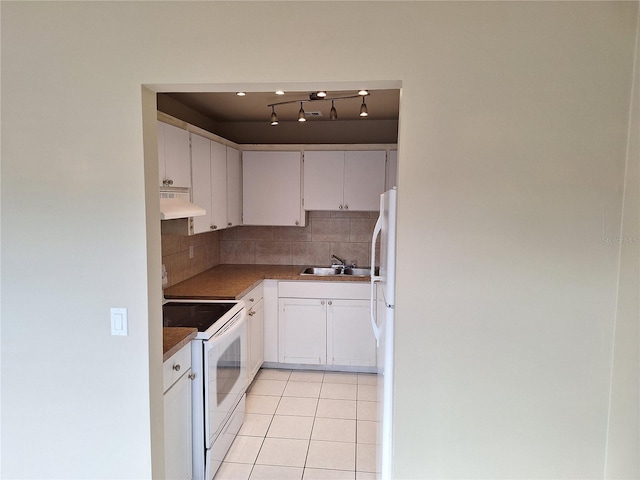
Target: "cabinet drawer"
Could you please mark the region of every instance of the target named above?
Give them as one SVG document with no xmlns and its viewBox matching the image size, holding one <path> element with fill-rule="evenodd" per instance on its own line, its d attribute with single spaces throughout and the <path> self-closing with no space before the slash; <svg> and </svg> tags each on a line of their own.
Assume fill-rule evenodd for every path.
<svg viewBox="0 0 640 480">
<path fill-rule="evenodd" d="M 260 284 L 252 289 L 250 292 L 243 296 L 241 300 L 243 300 L 245 304 L 247 311 L 250 311 L 254 305 L 256 305 L 263 297 L 263 282 L 260 282 Z"/>
<path fill-rule="evenodd" d="M 278 283 L 278 296 L 291 298 L 350 299 L 357 299 L 368 300 L 370 297 L 370 284 L 367 282 L 341 282 L 329 281 L 325 282 L 319 281 L 284 281 Z"/>
<path fill-rule="evenodd" d="M 170 358 L 163 363 L 163 392 L 165 392 L 185 373 L 191 368 L 191 342 L 182 348 Z"/>
</svg>

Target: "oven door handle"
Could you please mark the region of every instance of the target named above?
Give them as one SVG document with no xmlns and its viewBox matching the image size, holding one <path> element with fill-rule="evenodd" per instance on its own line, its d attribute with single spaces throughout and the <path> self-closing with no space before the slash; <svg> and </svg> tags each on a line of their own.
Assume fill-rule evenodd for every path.
<svg viewBox="0 0 640 480">
<path fill-rule="evenodd" d="M 240 312 L 219 331 L 212 337 L 210 341 L 206 342 L 208 349 L 210 349 L 220 342 L 222 339 L 222 337 L 228 334 L 231 335 L 235 334 L 238 329 L 242 328 L 244 321 L 246 317 L 246 310 L 244 307 Z"/>
</svg>

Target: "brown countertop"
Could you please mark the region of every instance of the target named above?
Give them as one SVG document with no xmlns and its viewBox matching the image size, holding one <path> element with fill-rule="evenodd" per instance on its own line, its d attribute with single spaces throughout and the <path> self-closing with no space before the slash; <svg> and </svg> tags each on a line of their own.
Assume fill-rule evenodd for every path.
<svg viewBox="0 0 640 480">
<path fill-rule="evenodd" d="M 193 339 L 197 333 L 197 328 L 177 327 L 163 327 L 163 361 L 167 360 Z"/>
<path fill-rule="evenodd" d="M 309 275 L 301 276 L 300 271 L 305 267 L 300 265 L 227 265 L 219 265 L 164 290 L 164 298 L 185 298 L 221 300 L 239 299 L 265 279 L 304 281 L 331 281 L 368 282 L 370 277 L 321 276 Z"/>
</svg>

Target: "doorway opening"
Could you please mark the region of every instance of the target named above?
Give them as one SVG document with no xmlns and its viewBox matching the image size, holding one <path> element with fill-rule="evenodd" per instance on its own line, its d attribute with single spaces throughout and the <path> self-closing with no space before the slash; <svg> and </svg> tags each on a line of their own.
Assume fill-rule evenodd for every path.
<svg viewBox="0 0 640 480">
<path fill-rule="evenodd" d="M 272 85 L 263 84 L 241 85 L 208 85 L 204 86 L 158 85 L 150 87 L 155 94 L 156 118 L 150 118 L 148 104 L 145 121 L 149 123 L 158 119 L 211 139 L 225 145 L 239 147 L 241 151 L 245 145 L 280 146 L 285 150 L 310 145 L 323 149 L 344 148 L 354 144 L 372 149 L 385 145 L 388 165 L 391 154 L 395 163 L 386 167 L 386 188 L 397 184 L 397 152 L 400 97 L 400 81 L 370 82 L 367 96 L 354 95 L 362 85 L 350 82 L 346 83 L 314 85 L 306 84 Z M 350 375 L 355 381 L 356 403 L 359 390 L 368 391 L 369 399 L 360 401 L 377 404 L 380 398 L 371 399 L 370 376 L 362 375 L 363 387 L 359 386 L 359 373 Z M 169 229 L 165 235 L 163 221 L 163 235 L 157 239 L 158 228 L 151 231 L 150 242 L 155 242 L 162 252 L 163 261 L 168 248 L 164 243 L 165 236 L 176 235 Z M 146 170 L 153 170 L 154 174 L 145 177 L 157 179 L 157 159 L 145 158 Z M 182 268 L 182 277 L 178 276 L 176 281 L 183 281 L 198 272 L 192 268 Z M 198 257 L 191 252 L 202 245 L 199 241 L 187 240 L 189 256 Z M 324 88 L 332 102 L 312 98 Z M 151 198 L 158 189 L 148 181 L 146 197 Z M 301 379 L 302 372 L 292 370 L 288 375 Z M 325 374 L 328 379 L 336 380 L 338 373 L 329 372 Z M 368 114 L 366 118 L 359 117 L 364 105 Z M 299 122 L 300 110 L 304 110 L 305 122 Z M 361 437 L 371 425 L 361 427 Z M 278 124 L 272 125 L 274 112 L 277 116 Z M 283 96 L 275 92 L 280 88 L 285 91 Z M 234 237 L 230 228 L 224 235 Z M 157 304 L 161 304 L 163 295 L 158 295 Z M 360 448 L 371 452 L 371 445 Z M 159 270 L 159 265 L 154 265 L 151 271 Z M 354 451 L 354 461 L 361 455 Z M 220 244 L 211 247 L 220 251 Z M 240 91 L 244 92 L 243 97 L 236 94 Z M 350 217 L 343 212 L 341 217 Z M 150 306 L 155 302 L 150 297 Z M 362 419 L 362 422 L 375 422 Z"/>
</svg>

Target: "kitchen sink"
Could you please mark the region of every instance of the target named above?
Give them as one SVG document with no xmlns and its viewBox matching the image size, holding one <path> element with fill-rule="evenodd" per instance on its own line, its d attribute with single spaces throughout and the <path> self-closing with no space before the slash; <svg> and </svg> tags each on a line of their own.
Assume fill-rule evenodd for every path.
<svg viewBox="0 0 640 480">
<path fill-rule="evenodd" d="M 342 268 L 322 267 L 306 267 L 301 273 L 301 275 L 338 275 L 342 273 Z"/>
<path fill-rule="evenodd" d="M 347 267 L 343 268 L 339 267 L 336 268 L 332 267 L 320 267 L 314 266 L 312 267 L 305 267 L 300 273 L 300 275 L 336 276 L 371 276 L 371 268 L 355 268 Z M 376 267 L 376 274 L 378 270 Z"/>
<path fill-rule="evenodd" d="M 343 275 L 360 276 L 371 276 L 371 268 L 345 268 L 343 273 L 345 274 Z M 378 273 L 378 269 L 376 266 L 375 272 L 376 274 Z"/>
</svg>

